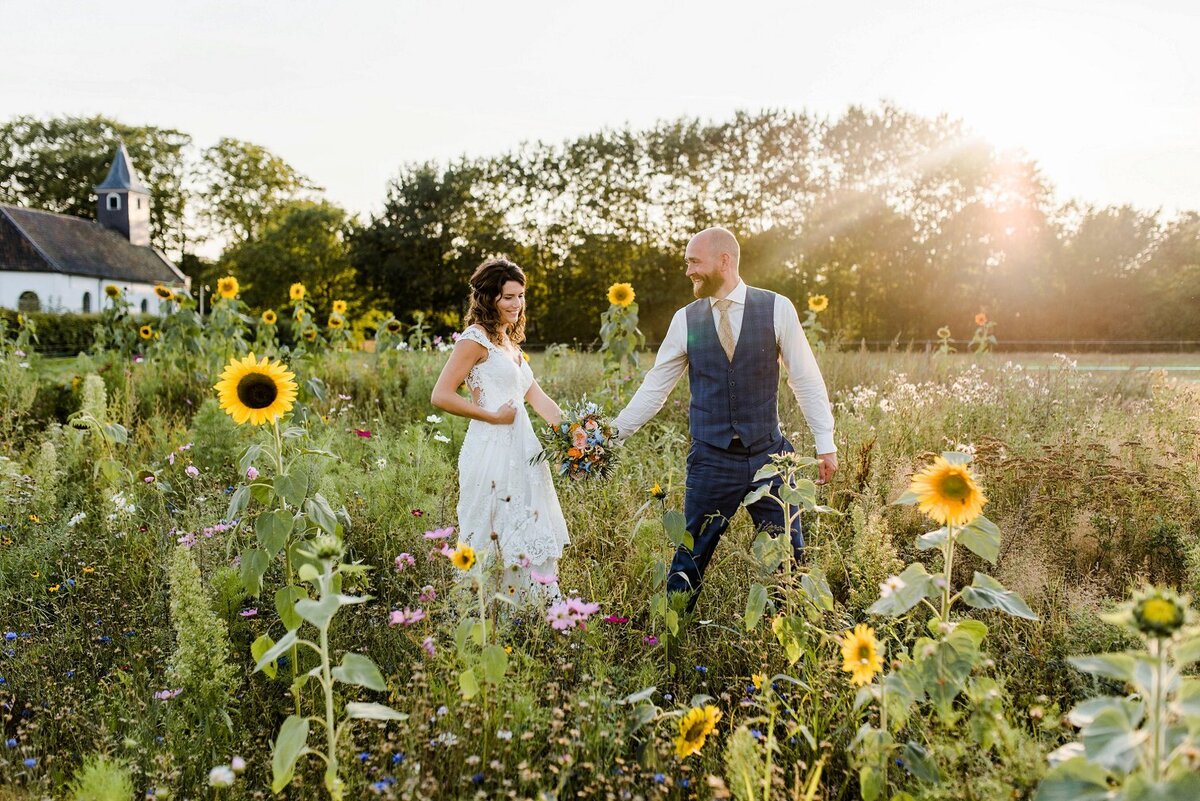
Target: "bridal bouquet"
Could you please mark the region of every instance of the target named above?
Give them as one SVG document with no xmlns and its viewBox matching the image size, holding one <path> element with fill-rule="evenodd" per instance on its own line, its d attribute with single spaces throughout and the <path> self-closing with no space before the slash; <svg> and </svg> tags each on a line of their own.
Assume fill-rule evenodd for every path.
<svg viewBox="0 0 1200 801">
<path fill-rule="evenodd" d="M 585 399 L 575 406 L 564 410 L 562 419 L 557 426 L 547 426 L 544 430 L 544 450 L 530 461 L 534 464 L 546 460 L 556 467 L 559 475 L 564 475 L 576 480 L 606 477 L 616 462 L 614 446 L 615 432 L 610 422 L 602 416 L 598 405 Z"/>
</svg>

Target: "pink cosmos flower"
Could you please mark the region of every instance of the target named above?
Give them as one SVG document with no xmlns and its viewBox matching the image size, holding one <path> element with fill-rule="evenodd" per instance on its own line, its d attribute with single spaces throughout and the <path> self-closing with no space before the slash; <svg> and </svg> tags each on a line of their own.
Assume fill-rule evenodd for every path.
<svg viewBox="0 0 1200 801">
<path fill-rule="evenodd" d="M 198 468 L 193 465 L 188 465 L 185 469 L 185 473 L 189 476 L 194 478 L 198 476 L 200 472 Z"/>
<path fill-rule="evenodd" d="M 425 638 L 422 642 L 422 646 L 431 658 L 437 654 L 432 636 Z"/>
<path fill-rule="evenodd" d="M 454 527 L 446 527 L 424 532 L 423 537 L 428 540 L 433 540 L 446 539 L 452 536 L 455 530 Z"/>
<path fill-rule="evenodd" d="M 254 617 L 258 615 L 258 611 L 257 608 L 247 608 L 249 609 L 242 610 L 239 614 L 243 617 L 249 618 L 250 617 Z"/>
<path fill-rule="evenodd" d="M 158 691 L 153 694 L 154 700 L 166 701 L 175 697 L 182 692 L 182 688 L 177 688 L 173 690 L 168 690 Z"/>
<path fill-rule="evenodd" d="M 415 559 L 410 553 L 404 552 L 395 557 L 395 568 L 396 572 L 402 572 L 406 569 L 415 565 Z"/>
<path fill-rule="evenodd" d="M 432 585 L 426 585 L 422 588 L 418 598 L 419 602 L 427 604 L 432 602 L 437 598 L 437 593 Z"/>
<path fill-rule="evenodd" d="M 569 610 L 579 619 L 584 620 L 599 611 L 600 607 L 597 603 L 583 602 L 578 596 L 571 596 L 566 602 Z"/>
<path fill-rule="evenodd" d="M 546 621 L 556 630 L 564 630 L 576 627 L 576 622 L 566 602 L 558 602 L 551 606 L 547 613 Z"/>
<path fill-rule="evenodd" d="M 602 619 L 604 622 L 612 624 L 625 624 L 629 622 L 629 618 L 615 615 L 610 615 Z"/>
<path fill-rule="evenodd" d="M 175 453 L 173 452 L 167 455 L 167 459 L 168 463 L 173 466 L 175 462 Z"/>
<path fill-rule="evenodd" d="M 643 642 L 647 645 L 652 647 L 657 645 L 659 641 L 657 637 L 653 635 L 643 637 Z"/>
<path fill-rule="evenodd" d="M 523 569 L 527 569 L 531 567 L 532 563 L 529 557 L 523 554 L 520 554 L 517 561 L 517 566 Z"/>
<path fill-rule="evenodd" d="M 538 583 L 546 586 L 557 584 L 558 582 L 557 576 L 552 574 L 548 575 L 542 574 L 536 571 L 531 571 L 530 574 L 531 578 Z"/>
<path fill-rule="evenodd" d="M 389 626 L 402 625 L 406 627 L 410 626 L 426 618 L 425 612 L 419 607 L 411 610 L 407 607 L 402 610 L 393 610 L 389 617 Z"/>
<path fill-rule="evenodd" d="M 373 433 L 369 430 L 363 429 L 353 429 L 354 433 L 361 438 L 371 438 Z"/>
</svg>

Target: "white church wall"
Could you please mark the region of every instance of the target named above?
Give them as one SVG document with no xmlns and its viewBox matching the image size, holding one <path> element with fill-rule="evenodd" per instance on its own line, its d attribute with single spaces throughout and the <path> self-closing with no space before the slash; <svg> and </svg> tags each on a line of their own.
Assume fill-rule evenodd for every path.
<svg viewBox="0 0 1200 801">
<path fill-rule="evenodd" d="M 26 292 L 32 292 L 37 295 L 41 311 L 54 312 L 85 312 L 85 293 L 89 295 L 91 312 L 99 312 L 106 297 L 103 291 L 107 285 L 114 284 L 120 288 L 135 311 L 157 312 L 158 301 L 153 284 L 122 282 L 90 277 L 47 272 L 27 272 L 5 271 L 0 268 L 0 307 L 17 309 L 21 295 Z"/>
</svg>

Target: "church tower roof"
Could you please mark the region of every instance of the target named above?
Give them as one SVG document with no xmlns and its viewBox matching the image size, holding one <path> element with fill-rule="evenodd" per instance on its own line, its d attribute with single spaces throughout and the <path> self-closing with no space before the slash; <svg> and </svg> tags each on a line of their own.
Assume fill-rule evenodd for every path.
<svg viewBox="0 0 1200 801">
<path fill-rule="evenodd" d="M 150 191 L 141 181 L 132 165 L 131 160 L 125 146 L 122 141 L 116 151 L 109 171 L 105 181 L 93 188 L 96 192 L 109 191 L 131 191 L 149 194 Z"/>
</svg>

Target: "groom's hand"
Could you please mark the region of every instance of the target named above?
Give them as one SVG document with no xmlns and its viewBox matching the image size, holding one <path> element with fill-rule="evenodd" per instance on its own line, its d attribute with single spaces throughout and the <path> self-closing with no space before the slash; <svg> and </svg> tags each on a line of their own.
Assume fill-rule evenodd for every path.
<svg viewBox="0 0 1200 801">
<path fill-rule="evenodd" d="M 823 485 L 830 481 L 839 467 L 836 453 L 818 454 L 819 463 L 818 466 L 818 479 L 816 483 L 819 485 Z"/>
</svg>

